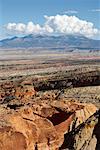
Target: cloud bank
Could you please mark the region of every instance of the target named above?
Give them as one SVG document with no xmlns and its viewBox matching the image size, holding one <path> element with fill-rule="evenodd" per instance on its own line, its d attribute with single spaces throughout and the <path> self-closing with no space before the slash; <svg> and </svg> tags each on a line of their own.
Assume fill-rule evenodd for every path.
<svg viewBox="0 0 100 150">
<path fill-rule="evenodd" d="M 61 15 L 57 15 L 55 16 L 43 16 L 45 17 L 45 21 L 44 25 L 35 24 L 32 22 L 28 22 L 27 24 L 19 23 L 8 23 L 6 26 L 6 30 L 10 32 L 10 33 L 17 34 L 67 34 L 65 35 L 69 34 L 73 34 L 82 35 L 88 37 L 93 37 L 97 36 L 100 32 L 99 30 L 95 28 L 92 22 L 87 22 L 89 21 L 82 20 L 75 16 Z"/>
</svg>

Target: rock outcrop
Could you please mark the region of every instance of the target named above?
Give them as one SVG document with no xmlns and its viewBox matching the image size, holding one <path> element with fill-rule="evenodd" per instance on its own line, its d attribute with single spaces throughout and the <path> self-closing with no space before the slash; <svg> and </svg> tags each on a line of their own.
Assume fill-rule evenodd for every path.
<svg viewBox="0 0 100 150">
<path fill-rule="evenodd" d="M 10 109 L 4 105 L 1 106 L 0 111 L 0 150 L 53 150 L 71 148 L 76 149 L 74 150 L 86 149 L 90 150 L 92 145 L 92 150 L 96 150 L 95 149 L 97 142 L 96 136 L 93 131 L 98 121 L 98 109 L 92 104 L 82 104 L 75 102 L 63 101 L 65 100 L 59 101 L 52 101 L 51 103 L 47 103 L 49 102 L 45 100 L 44 101 L 38 102 L 34 102 L 30 104 L 25 105 L 15 109 Z M 73 143 L 70 147 L 69 143 L 71 142 Z M 71 140 L 68 140 L 68 136 L 69 138 Z"/>
<path fill-rule="evenodd" d="M 36 91 L 35 91 L 33 86 L 30 84 L 25 82 L 24 84 L 23 82 L 18 84 L 17 82 L 17 84 L 13 82 L 7 82 L 5 83 L 3 85 L 3 82 L 0 86 L 0 103 L 7 103 L 12 100 L 17 99 L 21 101 L 22 103 L 22 101 L 24 102 L 28 102 L 26 101 L 33 97 L 36 93 Z"/>
<path fill-rule="evenodd" d="M 36 92 L 36 87 L 34 87 L 32 83 L 32 78 L 31 80 L 27 79 L 28 80 L 9 81 L 0 84 L 0 150 L 65 150 L 63 149 L 70 150 L 100 150 L 100 110 L 94 104 L 88 103 L 80 103 L 74 99 L 67 99 L 69 98 L 59 96 L 62 91 L 58 90 L 54 91 L 42 91 Z M 49 83 L 44 83 L 47 84 Z"/>
</svg>

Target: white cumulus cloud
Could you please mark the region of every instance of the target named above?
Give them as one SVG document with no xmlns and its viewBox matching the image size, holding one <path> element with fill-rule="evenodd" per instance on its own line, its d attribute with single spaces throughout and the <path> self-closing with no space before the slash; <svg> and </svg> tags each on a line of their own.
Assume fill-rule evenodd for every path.
<svg viewBox="0 0 100 150">
<path fill-rule="evenodd" d="M 24 33 L 26 26 L 25 24 L 21 23 L 15 24 L 17 23 L 8 23 L 6 27 L 7 29 L 8 30 L 12 32 L 13 30 L 13 32 L 17 32 L 22 33 L 23 32 Z"/>
<path fill-rule="evenodd" d="M 80 20 L 78 17 L 74 16 L 61 15 L 58 15 L 54 16 L 49 16 L 51 17 L 45 16 L 46 20 L 46 24 L 50 26 L 52 29 L 53 27 L 54 32 L 56 33 L 71 34 L 79 34 L 89 37 L 91 37 L 97 34 L 98 34 L 99 30 L 98 32 L 98 29 L 94 28 L 94 27 L 93 23 L 85 21 L 86 20 Z"/>
<path fill-rule="evenodd" d="M 36 24 L 36 25 L 32 22 L 28 22 L 28 24 L 26 26 L 26 31 L 25 29 L 26 33 L 39 33 L 41 30 L 41 28 L 39 24 Z"/>
<path fill-rule="evenodd" d="M 82 20 L 75 16 L 61 15 L 58 15 L 54 16 L 43 16 L 45 17 L 45 21 L 44 25 L 35 24 L 32 22 L 28 22 L 27 24 L 19 23 L 8 23 L 6 26 L 7 31 L 9 31 L 13 33 L 14 35 L 14 33 L 23 34 L 21 33 L 26 34 L 76 34 L 83 35 L 87 37 L 92 37 L 96 36 L 100 33 L 99 29 L 95 28 L 92 22 L 89 22 L 85 20 Z"/>
<path fill-rule="evenodd" d="M 16 26 L 16 23 L 8 23 L 6 27 L 8 30 L 15 30 Z"/>
</svg>

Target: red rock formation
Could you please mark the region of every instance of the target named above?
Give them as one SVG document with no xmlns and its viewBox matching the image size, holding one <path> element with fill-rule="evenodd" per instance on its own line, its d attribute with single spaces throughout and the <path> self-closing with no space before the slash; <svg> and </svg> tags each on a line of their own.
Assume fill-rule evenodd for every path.
<svg viewBox="0 0 100 150">
<path fill-rule="evenodd" d="M 1 102 L 7 103 L 12 100 L 15 99 L 21 100 L 21 101 L 25 102 L 29 99 L 33 97 L 35 94 L 36 96 L 36 91 L 35 91 L 33 86 L 31 85 L 23 85 L 23 83 L 15 84 L 11 82 L 6 82 L 8 83 L 2 84 L 0 86 L 0 102 L 3 103 Z"/>
<path fill-rule="evenodd" d="M 35 104 L 37 103 L 32 104 L 29 106 L 27 105 L 15 110 L 11 110 L 7 111 L 6 110 L 5 108 L 0 110 L 0 150 L 29 150 L 56 150 L 60 148 L 63 144 L 64 140 L 64 135 L 73 130 L 73 126 L 74 124 L 74 129 L 76 128 L 84 122 L 92 115 L 96 112 L 97 108 L 94 105 L 90 104 L 82 104 L 74 102 L 54 101 L 50 104 L 47 104 L 47 100 L 40 103 Z M 85 132 L 91 131 L 92 134 L 94 127 L 89 128 L 86 126 L 84 127 L 88 130 Z M 79 147 L 79 144 L 78 146 L 75 147 Z"/>
<path fill-rule="evenodd" d="M 26 85 L 28 86 L 22 86 L 16 87 L 15 92 L 15 94 L 16 98 L 23 99 L 33 98 L 31 97 L 33 96 L 36 94 L 36 90 L 35 92 L 34 87 L 29 85 L 30 86 Z"/>
</svg>

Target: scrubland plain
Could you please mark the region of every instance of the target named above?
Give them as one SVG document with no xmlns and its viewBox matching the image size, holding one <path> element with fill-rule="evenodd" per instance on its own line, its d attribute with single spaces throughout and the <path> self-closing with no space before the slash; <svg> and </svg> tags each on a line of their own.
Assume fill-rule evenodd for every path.
<svg viewBox="0 0 100 150">
<path fill-rule="evenodd" d="M 100 148 L 100 51 L 88 51 L 90 50 L 67 52 L 61 50 L 55 51 L 50 51 L 46 49 L 41 51 L 33 49 L 24 50 L 18 49 L 7 49 L 3 50 L 0 50 L 0 149 L 4 150 L 58 150 L 99 150 Z"/>
</svg>

